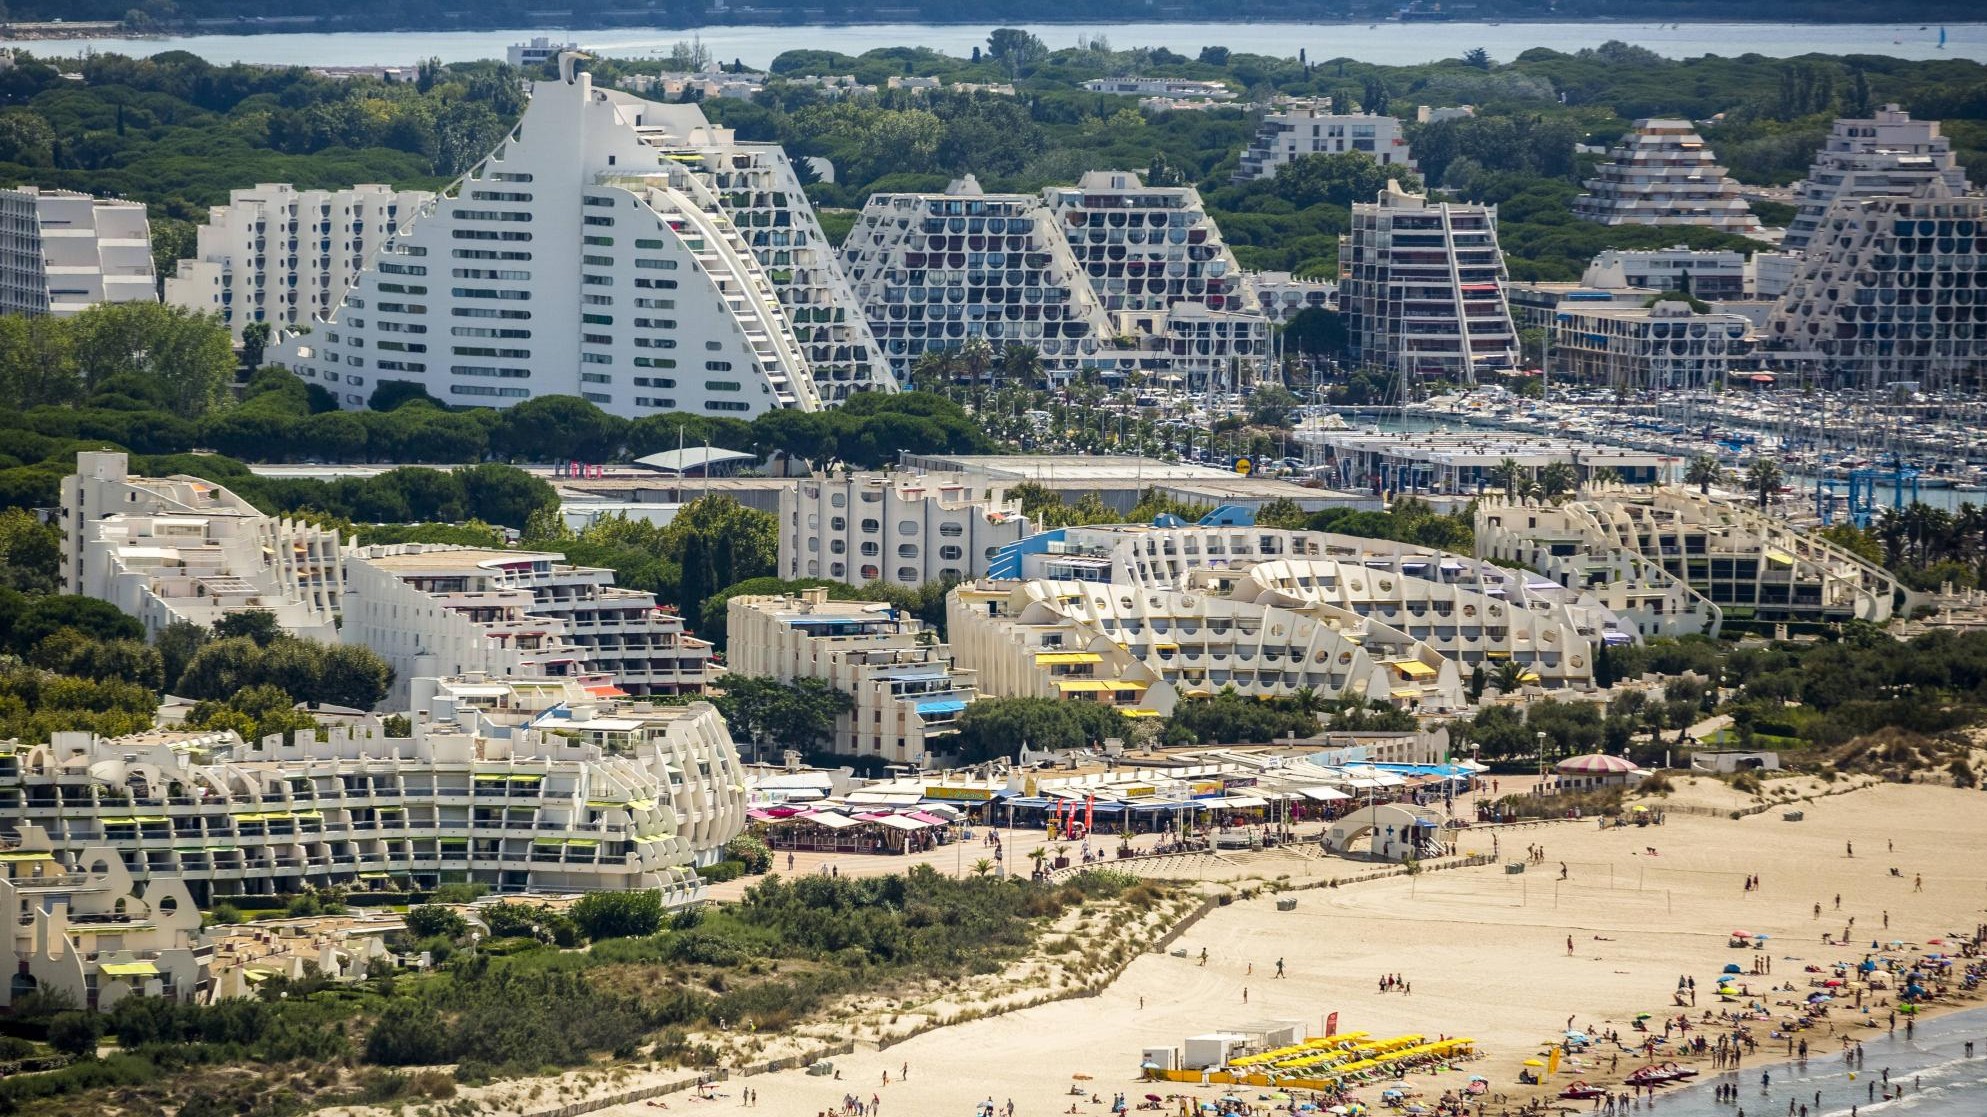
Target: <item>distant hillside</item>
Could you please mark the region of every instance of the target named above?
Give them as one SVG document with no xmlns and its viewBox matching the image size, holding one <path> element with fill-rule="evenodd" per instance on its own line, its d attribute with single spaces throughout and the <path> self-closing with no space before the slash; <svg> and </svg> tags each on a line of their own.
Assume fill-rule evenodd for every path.
<svg viewBox="0 0 1987 1117">
<path fill-rule="evenodd" d="M 1217 10 L 1182 0 L 990 0 L 903 0 L 880 7 L 843 0 L 755 0 L 713 12 L 705 0 L 577 0 L 560 7 L 537 0 L 295 0 L 278 5 L 263 0 L 13 0 L 4 11 L 13 21 L 124 21 L 139 31 L 259 32 L 341 30 L 658 27 L 681 28 L 720 24 L 798 25 L 861 22 L 919 22 L 934 23 L 1192 21 L 1349 21 L 1387 18 L 1407 8 L 1411 19 L 1616 19 L 1640 24 L 1667 21 L 1929 22 L 1979 20 L 1984 13 L 1976 0 L 1900 0 L 1878 7 L 1848 0 L 1810 0 L 1791 12 L 1783 0 L 1452 0 L 1230 0 Z"/>
</svg>

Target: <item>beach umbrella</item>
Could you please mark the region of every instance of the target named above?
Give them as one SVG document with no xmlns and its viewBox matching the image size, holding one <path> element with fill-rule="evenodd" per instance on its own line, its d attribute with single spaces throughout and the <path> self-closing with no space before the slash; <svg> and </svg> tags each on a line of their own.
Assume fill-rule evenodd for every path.
<svg viewBox="0 0 1987 1117">
<path fill-rule="evenodd" d="M 1158 1095 L 1149 1093 L 1144 1096 L 1145 1100 L 1153 1102 L 1158 1102 L 1164 1100 Z"/>
<path fill-rule="evenodd" d="M 1523 1066 L 1532 1067 L 1542 1067 L 1546 1064 L 1542 1060 L 1534 1059 L 1528 1059 L 1523 1062 Z"/>
<path fill-rule="evenodd" d="M 1642 1012 L 1635 1015 L 1635 1019 L 1642 1020 L 1652 1019 L 1653 1014 L 1646 1012 Z"/>
<path fill-rule="evenodd" d="M 1753 936 L 1757 941 L 1763 942 L 1768 940 L 1772 937 L 1768 934 L 1763 933 Z"/>
<path fill-rule="evenodd" d="M 1723 969 L 1723 973 L 1736 974 L 1742 972 L 1740 966 L 1735 963 L 1727 963 Z"/>
<path fill-rule="evenodd" d="M 1737 938 L 1749 938 L 1753 937 L 1751 932 L 1744 930 L 1733 930 L 1730 936 Z"/>
</svg>

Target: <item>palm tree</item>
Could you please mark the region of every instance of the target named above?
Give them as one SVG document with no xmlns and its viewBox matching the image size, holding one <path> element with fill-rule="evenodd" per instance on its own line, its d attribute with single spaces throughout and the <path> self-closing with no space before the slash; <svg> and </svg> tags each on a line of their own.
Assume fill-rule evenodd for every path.
<svg viewBox="0 0 1987 1117">
<path fill-rule="evenodd" d="M 984 878 L 993 872 L 995 865 L 992 860 L 985 858 L 980 858 L 973 863 L 972 870 L 976 876 Z"/>
<path fill-rule="evenodd" d="M 1761 458 L 1753 462 L 1745 473 L 1747 487 L 1755 493 L 1757 504 L 1761 512 L 1766 509 L 1771 498 L 1778 490 L 1784 478 L 1784 472 L 1775 460 Z"/>
<path fill-rule="evenodd" d="M 1487 689 L 1495 689 L 1504 694 L 1514 694 L 1525 684 L 1527 675 L 1532 674 L 1528 668 L 1514 661 L 1506 660 L 1497 663 L 1485 685 Z"/>
<path fill-rule="evenodd" d="M 1710 487 L 1721 479 L 1722 471 L 1716 459 L 1709 455 L 1699 455 L 1691 459 L 1684 475 L 1684 482 L 1698 486 L 1702 495 L 1708 495 Z"/>
<path fill-rule="evenodd" d="M 972 382 L 977 384 L 992 365 L 995 355 L 991 346 L 984 337 L 975 336 L 966 340 L 959 350 L 959 357 Z"/>
<path fill-rule="evenodd" d="M 1507 498 L 1517 499 L 1526 480 L 1525 468 L 1511 458 L 1505 457 L 1492 469 L 1492 476 L 1503 487 Z"/>
<path fill-rule="evenodd" d="M 1538 477 L 1539 490 L 1548 500 L 1554 500 L 1563 494 L 1571 491 L 1577 486 L 1578 480 L 1577 473 L 1570 463 L 1554 461 L 1541 470 Z"/>
<path fill-rule="evenodd" d="M 1593 470 L 1589 477 L 1590 485 L 1597 488 L 1618 487 L 1622 482 L 1622 476 L 1618 470 L 1610 466 L 1602 466 Z"/>
</svg>

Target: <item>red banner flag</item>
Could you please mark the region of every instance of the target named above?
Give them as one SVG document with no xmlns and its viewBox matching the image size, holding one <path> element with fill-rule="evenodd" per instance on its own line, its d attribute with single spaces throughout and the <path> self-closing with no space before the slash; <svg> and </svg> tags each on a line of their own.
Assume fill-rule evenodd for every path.
<svg viewBox="0 0 1987 1117">
<path fill-rule="evenodd" d="M 1094 795 L 1086 797 L 1084 824 L 1086 836 L 1094 831 Z"/>
<path fill-rule="evenodd" d="M 1337 1034 L 1338 1018 L 1339 1013 L 1333 1012 L 1326 1017 L 1325 1028 L 1325 1035 L 1329 1037 Z"/>
</svg>

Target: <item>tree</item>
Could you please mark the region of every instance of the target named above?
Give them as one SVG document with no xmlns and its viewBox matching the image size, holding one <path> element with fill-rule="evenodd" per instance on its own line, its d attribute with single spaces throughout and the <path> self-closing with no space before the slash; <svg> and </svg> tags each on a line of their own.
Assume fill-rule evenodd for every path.
<svg viewBox="0 0 1987 1117">
<path fill-rule="evenodd" d="M 606 461 L 617 455 L 626 435 L 626 421 L 603 411 L 592 402 L 573 396 L 551 395 L 528 399 L 504 410 L 491 432 L 491 449 L 501 456 L 531 462 L 570 461 Z"/>
<path fill-rule="evenodd" d="M 1371 202 L 1393 180 L 1400 182 L 1404 190 L 1419 191 L 1421 183 L 1403 164 L 1381 164 L 1365 153 L 1346 152 L 1307 155 L 1279 165 L 1269 187 L 1275 195 L 1302 209 L 1321 203 L 1335 207 L 1345 207 L 1355 202 Z"/>
<path fill-rule="evenodd" d="M 1255 523 L 1261 527 L 1301 531 L 1308 524 L 1309 516 L 1295 501 L 1288 498 L 1279 498 L 1263 505 L 1256 510 Z"/>
<path fill-rule="evenodd" d="M 218 406 L 237 368 L 230 336 L 217 317 L 155 303 L 129 302 L 98 304 L 69 319 L 77 365 L 87 388 L 117 375 L 133 375 L 156 382 L 164 391 L 171 411 L 183 417 L 196 418 Z"/>
<path fill-rule="evenodd" d="M 104 1018 L 97 1013 L 82 1011 L 57 1012 L 47 1023 L 47 1039 L 51 1046 L 59 1052 L 78 1058 L 93 1058 L 104 1031 Z"/>
<path fill-rule="evenodd" d="M 1548 500 L 1554 500 L 1571 491 L 1578 485 L 1577 471 L 1569 462 L 1555 461 L 1547 464 L 1539 473 L 1538 483 L 1541 494 Z"/>
<path fill-rule="evenodd" d="M 267 322 L 252 322 L 244 327 L 242 337 L 242 364 L 251 375 L 259 369 L 266 353 L 271 334 L 271 325 Z"/>
<path fill-rule="evenodd" d="M 613 938 L 653 935 L 661 926 L 663 907 L 660 891 L 648 890 L 624 892 L 596 892 L 585 895 L 569 909 L 569 914 L 588 938 L 597 941 Z"/>
<path fill-rule="evenodd" d="M 1701 494 L 1709 495 L 1710 487 L 1722 478 L 1723 472 L 1716 459 L 1709 455 L 1699 455 L 1692 458 L 1688 464 L 1684 476 L 1685 483 L 1698 485 Z"/>
<path fill-rule="evenodd" d="M 54 593 L 58 587 L 62 536 L 54 526 L 42 523 L 36 515 L 22 508 L 0 509 L 0 586 L 33 593 Z M 0 323 L 16 320 L 11 316 L 0 319 Z"/>
<path fill-rule="evenodd" d="M 686 617 L 693 617 L 704 599 L 724 588 L 748 579 L 776 573 L 778 556 L 778 526 L 776 516 L 747 508 L 729 496 L 704 497 L 685 505 L 659 535 L 660 554 L 675 560 L 681 570 L 676 600 Z"/>
<path fill-rule="evenodd" d="M 162 659 L 162 688 L 168 693 L 174 692 L 180 678 L 188 663 L 210 637 L 208 629 L 184 620 L 174 620 L 161 631 L 155 642 Z"/>
<path fill-rule="evenodd" d="M 460 939 L 468 933 L 468 924 L 462 915 L 451 908 L 436 904 L 427 904 L 411 907 L 404 918 L 408 932 L 418 938 L 430 938 L 440 936 L 452 939 Z"/>
<path fill-rule="evenodd" d="M 1010 74 L 1017 74 L 1021 67 L 1033 64 L 1047 56 L 1048 51 L 1045 45 L 1039 38 L 1024 30 L 1003 27 L 995 30 L 989 35 L 987 52 L 990 57 L 1005 64 Z"/>
<path fill-rule="evenodd" d="M 837 719 L 854 707 L 852 698 L 821 679 L 808 677 L 785 682 L 772 677 L 731 675 L 723 679 L 723 692 L 713 698 L 734 736 L 752 742 L 756 746 L 783 745 L 806 751 L 831 741 Z"/>
<path fill-rule="evenodd" d="M 1481 47 L 1471 48 L 1465 52 L 1462 59 L 1465 64 L 1480 70 L 1490 71 L 1494 64 L 1487 51 Z"/>
<path fill-rule="evenodd" d="M 384 1066 L 425 1066 L 447 1061 L 445 1043 L 449 1031 L 433 1006 L 424 1000 L 408 997 L 395 997 L 389 1001 L 367 1035 L 365 1058 L 367 1062 Z"/>
<path fill-rule="evenodd" d="M 1500 460 L 1491 472 L 1497 483 L 1503 488 L 1507 498 L 1516 499 L 1528 485 L 1527 470 L 1513 458 L 1506 457 Z"/>
<path fill-rule="evenodd" d="M 958 720 L 960 730 L 954 740 L 955 749 L 966 763 L 976 763 L 996 757 L 1014 757 L 1020 748 L 1060 750 L 1099 745 L 1107 737 L 1125 738 L 1131 724 L 1119 711 L 1096 702 L 1032 698 L 990 698 L 972 702 Z"/>
<path fill-rule="evenodd" d="M 1784 481 L 1784 472 L 1775 460 L 1761 458 L 1755 461 L 1748 467 L 1746 474 L 1747 487 L 1754 493 L 1758 508 L 1764 512 Z"/>
<path fill-rule="evenodd" d="M 276 616 L 272 611 L 259 609 L 229 613 L 217 620 L 212 627 L 213 639 L 247 638 L 263 649 L 284 634 L 278 623 Z"/>
<path fill-rule="evenodd" d="M 559 498 L 548 482 L 513 467 L 491 462 L 452 471 L 460 483 L 467 516 L 487 523 L 522 529 L 532 512 L 540 508 L 558 508 Z"/>
</svg>

